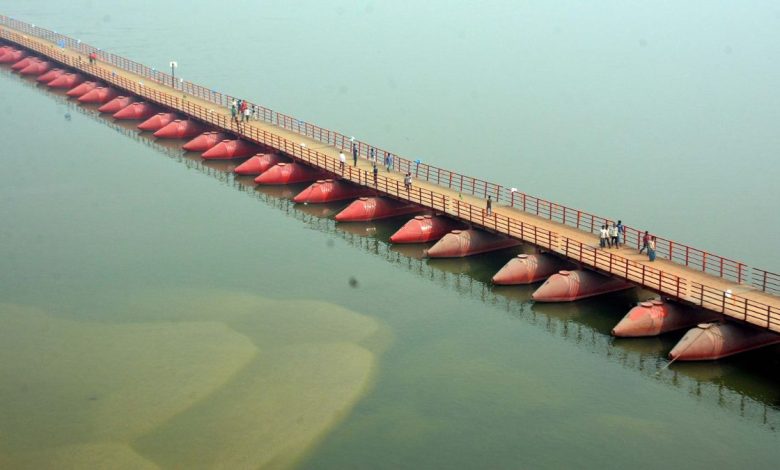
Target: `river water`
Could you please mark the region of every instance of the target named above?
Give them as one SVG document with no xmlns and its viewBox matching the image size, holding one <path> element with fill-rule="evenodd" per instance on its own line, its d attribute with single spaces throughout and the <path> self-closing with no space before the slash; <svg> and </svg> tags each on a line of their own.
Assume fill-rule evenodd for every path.
<svg viewBox="0 0 780 470">
<path fill-rule="evenodd" d="M 160 141 L 1 69 L 0 135 L 4 167 L 0 177 L 0 468 L 390 468 L 735 467 L 772 468 L 779 457 L 780 391 L 778 347 L 712 363 L 667 365 L 664 356 L 680 336 L 616 341 L 608 332 L 633 303 L 653 293 L 635 291 L 572 304 L 538 305 L 529 300 L 534 287 L 495 288 L 488 280 L 519 249 L 459 260 L 424 260 L 420 247 L 390 246 L 387 238 L 403 221 L 336 226 L 331 217 L 343 204 L 299 206 L 289 200 L 301 187 L 255 188 L 250 179 L 232 177 L 232 163 L 206 163 L 172 143 Z M 765 251 L 780 229 L 775 216 L 778 97 L 777 93 L 780 11 L 771 2 L 648 4 L 629 2 L 485 2 L 460 8 L 445 2 L 237 2 L 228 6 L 206 1 L 61 2 L 8 0 L 2 13 L 53 29 L 153 66 L 178 60 L 180 75 L 413 157 L 636 224 L 655 227 L 664 235 L 775 271 L 780 264 L 776 250 Z"/>
</svg>

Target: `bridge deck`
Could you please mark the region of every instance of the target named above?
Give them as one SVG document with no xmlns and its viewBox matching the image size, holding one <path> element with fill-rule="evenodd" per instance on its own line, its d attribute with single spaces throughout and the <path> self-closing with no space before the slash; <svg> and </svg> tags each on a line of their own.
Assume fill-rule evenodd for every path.
<svg viewBox="0 0 780 470">
<path fill-rule="evenodd" d="M 652 262 L 632 248 L 599 250 L 597 236 L 582 230 L 494 202 L 492 216 L 485 214 L 485 199 L 415 178 L 412 191 L 405 191 L 403 184 L 404 172 L 386 171 L 381 161 L 376 162 L 381 170 L 376 187 L 371 174 L 372 162 L 361 156 L 356 167 L 352 167 L 352 156 L 348 154 L 346 171 L 341 175 L 338 160 L 339 149 L 332 145 L 270 123 L 254 120 L 242 125 L 231 122 L 229 109 L 116 65 L 100 61 L 93 66 L 83 53 L 58 46 L 44 39 L 17 31 L 6 26 L 0 26 L 0 36 L 68 66 L 100 79 L 105 82 L 250 140 L 274 147 L 298 159 L 332 172 L 358 184 L 377 188 L 378 193 L 423 205 L 433 210 L 468 222 L 474 226 L 506 234 L 566 257 L 587 267 L 625 279 L 670 297 L 679 299 L 773 331 L 780 332 L 780 297 L 759 291 L 747 285 L 731 281 L 663 259 Z"/>
</svg>

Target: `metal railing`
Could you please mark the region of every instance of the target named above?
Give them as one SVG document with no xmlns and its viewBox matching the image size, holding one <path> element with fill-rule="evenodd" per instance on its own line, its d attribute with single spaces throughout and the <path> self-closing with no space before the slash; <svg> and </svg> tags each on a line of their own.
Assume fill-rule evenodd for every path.
<svg viewBox="0 0 780 470">
<path fill-rule="evenodd" d="M 780 331 L 780 312 L 777 308 L 741 297 L 719 289 L 692 282 L 613 253 L 602 250 L 535 225 L 495 213 L 488 216 L 482 208 L 447 195 L 416 186 L 408 190 L 396 179 L 379 176 L 375 185 L 369 171 L 349 166 L 342 173 L 338 160 L 267 131 L 232 121 L 227 115 L 199 105 L 189 100 L 185 94 L 179 96 L 144 86 L 143 82 L 137 82 L 57 50 L 55 46 L 40 44 L 14 32 L 2 30 L 0 36 L 30 49 L 44 54 L 65 65 L 82 70 L 106 82 L 161 105 L 178 110 L 192 117 L 220 128 L 227 129 L 249 140 L 278 149 L 294 157 L 360 185 L 372 186 L 378 191 L 519 239 L 560 254 L 602 272 L 621 277 L 670 297 L 678 298 L 775 331 Z M 721 277 L 742 280 L 748 273 L 745 265 L 670 241 L 659 239 L 658 250 L 662 252 L 666 245 L 669 259 L 678 260 L 684 257 L 686 266 L 698 264 L 703 271 L 716 273 Z M 592 232 L 607 220 L 523 194 L 512 192 L 512 205 L 521 204 L 524 211 Z M 345 142 L 344 136 L 310 125 L 292 124 L 289 117 L 271 112 L 275 119 L 281 119 L 284 126 L 300 126 L 301 132 L 323 135 L 337 145 Z M 754 268 L 751 279 L 758 289 L 769 292 L 780 289 L 780 276 Z M 626 230 L 626 244 L 640 246 L 640 233 L 634 230 Z M 152 71 L 146 67 L 127 60 L 124 65 L 137 70 Z M 223 101 L 229 97 L 209 90 L 207 95 Z M 485 186 L 484 191 L 496 191 L 496 197 L 500 195 L 500 186 Z M 180 84 L 202 93 L 205 88 Z M 408 160 L 401 160 L 400 165 L 407 164 Z M 432 180 L 429 172 L 424 179 Z"/>
</svg>

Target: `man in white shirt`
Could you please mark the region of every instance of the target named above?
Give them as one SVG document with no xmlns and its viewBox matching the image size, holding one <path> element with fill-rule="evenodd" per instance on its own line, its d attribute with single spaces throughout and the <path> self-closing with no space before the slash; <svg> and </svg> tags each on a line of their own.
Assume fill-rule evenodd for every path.
<svg viewBox="0 0 780 470">
<path fill-rule="evenodd" d="M 602 248 L 606 248 L 609 239 L 609 235 L 608 230 L 606 225 L 602 225 L 602 227 L 600 231 L 600 247 Z"/>
<path fill-rule="evenodd" d="M 340 169 L 342 173 L 343 174 L 345 167 L 346 156 L 345 155 L 343 152 L 340 152 L 339 157 Z"/>
<path fill-rule="evenodd" d="M 610 226 L 609 231 L 610 240 L 609 241 L 610 247 L 613 247 L 618 248 L 618 236 L 619 234 L 617 226 L 613 222 Z"/>
</svg>

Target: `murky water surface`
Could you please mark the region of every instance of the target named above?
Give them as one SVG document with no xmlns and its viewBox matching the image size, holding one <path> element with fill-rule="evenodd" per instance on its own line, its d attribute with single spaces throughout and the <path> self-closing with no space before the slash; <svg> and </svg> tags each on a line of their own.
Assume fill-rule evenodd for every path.
<svg viewBox="0 0 780 470">
<path fill-rule="evenodd" d="M 487 281 L 509 258 L 526 247 L 460 260 L 425 260 L 420 247 L 390 246 L 386 240 L 404 220 L 337 226 L 330 217 L 345 204 L 300 206 L 289 200 L 301 187 L 255 188 L 250 178 L 233 178 L 233 163 L 206 163 L 179 150 L 180 142 L 162 142 L 1 69 L 0 134 L 3 168 L 0 187 L 0 468 L 547 468 L 602 467 L 665 468 L 774 467 L 780 457 L 778 347 L 714 363 L 668 365 L 664 357 L 680 334 L 637 340 L 614 340 L 608 333 L 633 302 L 653 295 L 639 290 L 566 305 L 536 305 L 529 300 L 534 287 L 493 287 Z M 498 2 L 462 9 L 442 3 L 373 2 L 324 6 L 319 2 L 244 2 L 231 11 L 214 2 L 83 2 L 7 1 L 3 11 L 155 65 L 178 59 L 182 75 L 271 106 L 439 164 L 509 184 L 525 182 L 527 191 L 664 228 L 669 235 L 771 268 L 780 262 L 761 245 L 779 231 L 776 218 L 749 219 L 774 210 L 777 139 L 777 66 L 764 62 L 777 49 L 780 18 L 770 5 L 679 7 L 626 13 L 622 2 L 606 2 L 600 7 L 523 5 Z M 751 226 L 752 243 L 740 245 L 730 225 Z M 752 37 L 733 24 L 733 17 L 751 22 Z"/>
</svg>

